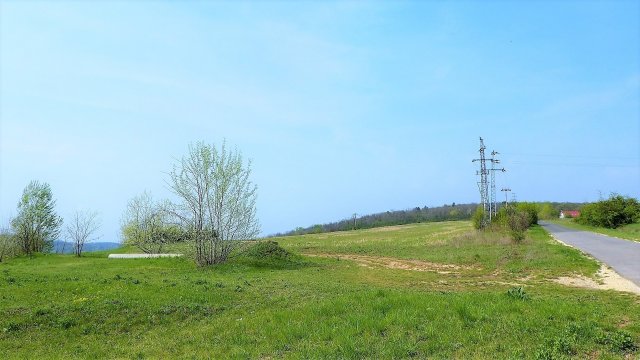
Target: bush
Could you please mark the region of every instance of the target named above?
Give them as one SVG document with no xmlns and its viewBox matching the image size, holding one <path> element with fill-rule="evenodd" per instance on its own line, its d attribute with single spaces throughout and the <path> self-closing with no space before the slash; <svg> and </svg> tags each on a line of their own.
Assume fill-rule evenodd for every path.
<svg viewBox="0 0 640 360">
<path fill-rule="evenodd" d="M 257 260 L 287 259 L 292 255 L 288 251 L 281 247 L 277 242 L 271 240 L 267 240 L 258 242 L 249 248 L 246 253 L 247 257 Z"/>
<path fill-rule="evenodd" d="M 482 206 L 478 206 L 472 216 L 472 220 L 474 228 L 477 229 L 482 229 L 484 226 L 483 220 L 484 218 L 485 212 Z"/>
<path fill-rule="evenodd" d="M 263 240 L 255 243 L 245 250 L 240 259 L 240 262 L 257 267 L 265 267 L 273 269 L 296 269 L 310 265 L 306 261 L 299 256 L 288 251 L 281 247 L 277 242 L 270 240 Z"/>
<path fill-rule="evenodd" d="M 527 227 L 538 223 L 538 208 L 537 204 L 533 203 L 529 203 L 523 202 L 517 204 L 516 209 L 519 212 L 525 213 L 527 217 L 528 224 Z"/>
<path fill-rule="evenodd" d="M 585 205 L 581 210 L 581 215 L 576 219 L 580 224 L 609 228 L 615 228 L 636 222 L 640 219 L 640 204 L 637 199 L 614 194 L 608 199 Z"/>
<path fill-rule="evenodd" d="M 532 221 L 537 219 L 532 216 L 532 212 L 528 210 L 524 210 L 510 206 L 501 208 L 493 219 L 492 222 L 492 228 L 497 231 L 504 231 L 508 232 L 512 240 L 516 242 L 520 242 L 525 239 L 527 229 L 534 224 Z"/>
<path fill-rule="evenodd" d="M 511 208 L 507 206 L 508 207 L 502 207 L 498 210 L 496 215 L 492 218 L 491 225 L 495 230 L 502 230 L 510 228 L 508 223 L 509 213 Z"/>
<path fill-rule="evenodd" d="M 520 242 L 525 239 L 526 235 L 526 230 L 530 227 L 529 217 L 527 213 L 519 211 L 515 211 L 509 215 L 508 220 L 510 234 L 512 239 L 516 242 Z"/>
</svg>

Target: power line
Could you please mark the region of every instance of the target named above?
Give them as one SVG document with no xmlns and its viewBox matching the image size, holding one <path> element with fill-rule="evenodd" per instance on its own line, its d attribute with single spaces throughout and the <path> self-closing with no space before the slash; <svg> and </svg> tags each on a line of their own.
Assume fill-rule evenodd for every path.
<svg viewBox="0 0 640 360">
<path fill-rule="evenodd" d="M 557 154 L 542 154 L 520 153 L 503 153 L 506 155 L 517 157 L 539 157 L 562 158 L 588 159 L 607 160 L 625 160 L 640 161 L 640 157 L 632 156 L 609 156 L 587 155 L 579 155 Z"/>
<path fill-rule="evenodd" d="M 550 166 L 573 167 L 580 167 L 603 168 L 638 168 L 640 164 L 624 164 L 602 163 L 580 163 L 558 162 L 551 162 L 531 161 L 513 160 L 508 162 L 511 165 L 541 166 Z"/>
</svg>

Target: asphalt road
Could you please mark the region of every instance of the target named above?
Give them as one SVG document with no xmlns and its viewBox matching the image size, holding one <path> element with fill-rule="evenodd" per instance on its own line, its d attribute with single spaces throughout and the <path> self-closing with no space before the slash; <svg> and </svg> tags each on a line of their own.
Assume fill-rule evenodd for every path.
<svg viewBox="0 0 640 360">
<path fill-rule="evenodd" d="M 561 241 L 577 248 L 599 260 L 607 264 L 622 276 L 640 286 L 640 243 L 590 232 L 571 229 L 558 225 L 547 222 L 539 221 L 540 225 L 542 226 L 556 238 Z"/>
</svg>

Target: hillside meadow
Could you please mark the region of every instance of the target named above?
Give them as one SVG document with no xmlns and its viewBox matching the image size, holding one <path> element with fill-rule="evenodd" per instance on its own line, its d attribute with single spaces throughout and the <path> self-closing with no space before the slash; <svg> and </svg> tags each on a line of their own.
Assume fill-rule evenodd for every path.
<svg viewBox="0 0 640 360">
<path fill-rule="evenodd" d="M 553 241 L 540 226 L 530 230 L 525 241 L 515 245 L 505 236 L 475 232 L 469 222 L 442 222 L 272 239 L 289 252 L 278 251 L 240 256 L 226 264 L 200 269 L 187 259 L 155 259 L 121 260 L 106 259 L 107 252 L 87 254 L 83 259 L 61 254 L 13 259 L 0 265 L 0 358 L 389 358 L 515 358 L 536 359 L 587 358 L 620 359 L 637 357 L 640 334 L 640 296 L 627 293 L 566 287 L 550 280 L 558 277 L 576 275 L 593 276 L 600 267 L 595 261 Z"/>
</svg>

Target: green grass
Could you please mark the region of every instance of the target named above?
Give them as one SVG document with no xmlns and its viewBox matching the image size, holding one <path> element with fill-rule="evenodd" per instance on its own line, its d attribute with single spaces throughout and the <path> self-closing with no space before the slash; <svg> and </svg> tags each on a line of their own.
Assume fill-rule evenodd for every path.
<svg viewBox="0 0 640 360">
<path fill-rule="evenodd" d="M 611 229 L 580 224 L 575 222 L 574 219 L 555 219 L 549 221 L 573 229 L 585 231 L 590 231 L 606 235 L 640 242 L 640 223 L 636 223 L 630 224 L 620 227 L 616 229 Z"/>
<path fill-rule="evenodd" d="M 614 358 L 637 355 L 635 348 L 640 342 L 640 297 L 630 294 L 562 287 L 544 279 L 574 273 L 593 274 L 599 266 L 574 250 L 554 243 L 541 228 L 533 228 L 523 244 L 512 244 L 501 236 L 482 234 L 476 236 L 466 221 L 274 239 L 292 253 L 333 255 L 327 257 L 288 255 L 265 261 L 244 257 L 220 266 L 201 270 L 185 259 L 151 259 L 123 260 L 105 259 L 106 253 L 83 258 L 55 255 L 13 259 L 0 265 L 0 358 L 454 358 L 560 358 L 564 356 Z M 361 254 L 466 266 L 461 271 L 449 274 L 360 266 L 357 262 L 339 259 L 340 254 Z"/>
<path fill-rule="evenodd" d="M 542 228 L 538 226 L 529 231 L 528 239 L 520 244 L 514 245 L 507 234 L 478 233 L 473 230 L 470 222 L 442 222 L 401 226 L 327 234 L 292 236 L 276 240 L 288 248 L 298 253 L 347 254 L 356 254 L 386 256 L 404 259 L 414 259 L 446 264 L 452 264 L 476 267 L 478 271 L 470 271 L 474 275 L 489 275 L 498 271 L 504 275 L 517 277 L 532 276 L 552 277 L 571 272 L 591 274 L 597 270 L 597 263 L 584 257 L 579 253 L 552 240 Z"/>
</svg>

